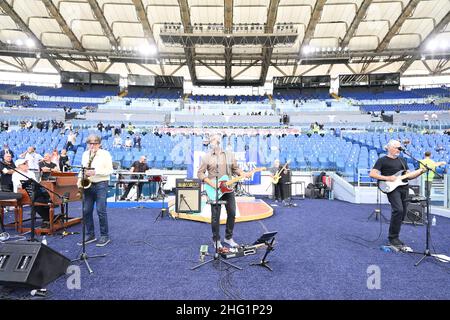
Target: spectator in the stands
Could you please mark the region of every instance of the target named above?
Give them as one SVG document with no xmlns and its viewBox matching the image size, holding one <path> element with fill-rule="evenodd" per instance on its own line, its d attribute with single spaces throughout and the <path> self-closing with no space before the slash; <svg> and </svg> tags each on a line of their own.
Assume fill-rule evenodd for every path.
<svg viewBox="0 0 450 320">
<path fill-rule="evenodd" d="M 433 112 L 431 115 L 431 120 L 433 121 L 437 121 L 438 119 L 438 117 L 436 113 L 437 112 Z"/>
<path fill-rule="evenodd" d="M 31 146 L 26 149 L 28 150 L 18 156 L 20 157 L 18 158 L 22 158 L 28 161 L 28 169 L 38 171 L 39 169 L 39 163 L 43 158 L 41 155 L 36 152 L 35 147 Z"/>
<path fill-rule="evenodd" d="M 140 152 L 141 148 L 141 137 L 139 133 L 137 133 L 134 135 L 133 142 L 133 147 L 138 148 Z"/>
<path fill-rule="evenodd" d="M 122 134 L 121 133 L 121 128 L 119 127 L 115 127 L 113 131 L 114 136 Z"/>
<path fill-rule="evenodd" d="M 14 159 L 14 152 L 11 150 L 10 149 L 8 144 L 6 143 L 3 144 L 3 148 L 0 152 L 0 159 L 4 159 L 4 155 L 7 154 L 11 154 L 12 159 Z"/>
<path fill-rule="evenodd" d="M 102 122 L 100 121 L 97 125 L 98 130 L 101 132 L 103 131 L 104 126 Z"/>
<path fill-rule="evenodd" d="M 50 157 L 51 162 L 55 164 L 57 169 L 60 170 L 59 161 L 60 156 L 57 149 L 54 149 L 52 152 L 51 156 Z"/>
<path fill-rule="evenodd" d="M 113 141 L 113 147 L 118 148 L 120 148 L 122 145 L 122 139 L 120 135 L 118 134 L 116 134 Z"/>
<path fill-rule="evenodd" d="M 50 176 L 52 172 L 59 172 L 58 165 L 52 162 L 50 153 L 45 153 L 43 159 L 39 163 L 39 169 L 42 175 L 41 176 L 41 180 L 49 180 Z"/>
<path fill-rule="evenodd" d="M 67 138 L 67 142 L 65 148 L 70 151 L 71 150 L 73 150 L 73 148 L 76 142 L 76 134 L 72 131 L 70 131 Z"/>
<path fill-rule="evenodd" d="M 130 121 L 127 127 L 127 131 L 129 135 L 133 135 L 134 133 L 135 128 Z"/>
<path fill-rule="evenodd" d="M 71 170 L 71 168 L 68 155 L 67 156 L 67 151 L 66 149 L 62 149 L 59 158 L 59 167 L 62 172 L 67 172 Z"/>
<path fill-rule="evenodd" d="M 128 135 L 125 141 L 124 145 L 126 149 L 131 149 L 132 145 L 133 147 L 133 142 L 129 136 Z"/>
<path fill-rule="evenodd" d="M 427 112 L 425 112 L 424 115 L 424 120 L 427 121 L 429 120 L 429 116 Z"/>
</svg>

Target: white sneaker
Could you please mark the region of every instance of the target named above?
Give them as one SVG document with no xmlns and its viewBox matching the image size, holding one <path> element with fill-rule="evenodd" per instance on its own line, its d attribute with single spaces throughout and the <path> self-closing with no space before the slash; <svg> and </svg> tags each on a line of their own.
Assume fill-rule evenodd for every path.
<svg viewBox="0 0 450 320">
<path fill-rule="evenodd" d="M 232 238 L 230 239 L 224 239 L 224 242 L 230 246 L 231 247 L 239 247 L 239 246 Z"/>
<path fill-rule="evenodd" d="M 213 241 L 214 250 L 215 248 L 216 250 L 216 246 L 217 244 L 217 249 L 222 249 L 223 247 L 222 243 L 219 241 Z"/>
</svg>

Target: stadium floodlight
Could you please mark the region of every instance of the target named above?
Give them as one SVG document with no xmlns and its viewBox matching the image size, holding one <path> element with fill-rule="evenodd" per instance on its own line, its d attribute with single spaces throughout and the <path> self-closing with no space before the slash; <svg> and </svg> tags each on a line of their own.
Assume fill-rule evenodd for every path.
<svg viewBox="0 0 450 320">
<path fill-rule="evenodd" d="M 338 47 L 338 50 L 339 52 L 342 51 L 342 47 Z"/>
<path fill-rule="evenodd" d="M 437 44 L 436 41 L 432 40 L 427 44 L 426 49 L 429 51 L 433 51 L 437 48 Z"/>
<path fill-rule="evenodd" d="M 39 59 L 41 58 L 41 53 L 39 52 L 36 53 L 36 58 Z"/>
<path fill-rule="evenodd" d="M 139 52 L 143 55 L 148 56 L 152 56 L 156 54 L 157 52 L 157 50 L 155 46 L 154 45 L 150 45 L 146 44 L 148 45 L 143 45 L 139 48 Z"/>
<path fill-rule="evenodd" d="M 35 45 L 34 41 L 31 39 L 27 39 L 26 42 L 26 46 L 30 48 L 34 47 Z"/>
<path fill-rule="evenodd" d="M 11 40 L 8 39 L 6 42 L 8 43 L 6 44 L 11 44 Z"/>
<path fill-rule="evenodd" d="M 304 46 L 302 50 L 305 55 L 306 53 L 306 55 L 315 50 L 313 49 L 315 48 L 309 48 L 311 47 L 307 45 L 305 46 Z"/>
<path fill-rule="evenodd" d="M 16 40 L 16 45 L 18 46 L 22 46 L 23 45 L 23 41 L 21 39 L 17 39 L 19 40 Z"/>
<path fill-rule="evenodd" d="M 350 49 L 348 47 L 344 47 L 344 51 L 348 51 Z"/>
</svg>

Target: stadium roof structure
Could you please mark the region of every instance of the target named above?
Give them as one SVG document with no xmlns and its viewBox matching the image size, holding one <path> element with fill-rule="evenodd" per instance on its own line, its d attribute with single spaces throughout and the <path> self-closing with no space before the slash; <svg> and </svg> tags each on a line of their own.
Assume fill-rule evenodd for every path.
<svg viewBox="0 0 450 320">
<path fill-rule="evenodd" d="M 0 70 L 23 72 L 56 73 L 62 70 L 117 73 L 125 76 L 129 74 L 183 76 L 194 84 L 247 85 L 262 85 L 276 76 L 314 75 L 385 72 L 400 72 L 403 76 L 450 74 L 450 0 L 1 0 L 0 5 Z"/>
</svg>

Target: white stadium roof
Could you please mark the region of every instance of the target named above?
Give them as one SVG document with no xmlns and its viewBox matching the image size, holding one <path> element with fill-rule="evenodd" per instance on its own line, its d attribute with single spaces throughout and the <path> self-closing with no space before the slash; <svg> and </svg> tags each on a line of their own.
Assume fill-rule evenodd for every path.
<svg viewBox="0 0 450 320">
<path fill-rule="evenodd" d="M 219 81 L 226 85 L 241 81 L 265 83 L 275 76 L 340 74 L 344 73 L 399 72 L 405 75 L 433 75 L 450 73 L 450 0 L 5 0 L 0 2 L 0 70 L 53 73 L 63 70 L 117 73 L 122 74 L 167 75 L 182 76 L 195 82 Z"/>
</svg>

